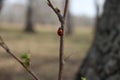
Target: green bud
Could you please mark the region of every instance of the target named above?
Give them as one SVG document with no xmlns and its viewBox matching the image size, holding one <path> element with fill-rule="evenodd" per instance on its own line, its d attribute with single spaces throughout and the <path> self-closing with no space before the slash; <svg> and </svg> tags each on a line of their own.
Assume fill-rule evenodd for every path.
<svg viewBox="0 0 120 80">
<path fill-rule="evenodd" d="M 85 77 L 81 77 L 81 80 L 86 80 L 86 78 Z"/>
<path fill-rule="evenodd" d="M 29 53 L 25 53 L 21 55 L 20 58 L 23 59 L 30 59 L 31 55 Z"/>
<path fill-rule="evenodd" d="M 25 61 L 23 62 L 25 66 L 25 67 L 29 69 L 30 67 L 30 59 L 25 59 Z"/>
</svg>

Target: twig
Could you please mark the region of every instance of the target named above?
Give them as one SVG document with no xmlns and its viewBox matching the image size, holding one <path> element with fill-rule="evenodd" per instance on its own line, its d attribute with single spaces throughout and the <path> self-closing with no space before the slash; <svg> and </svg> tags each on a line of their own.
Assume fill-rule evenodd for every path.
<svg viewBox="0 0 120 80">
<path fill-rule="evenodd" d="M 52 8 L 52 9 L 56 14 L 58 17 L 61 24 L 61 26 L 64 22 L 62 14 L 61 14 L 59 9 L 54 7 L 50 0 L 46 0 L 48 1 L 48 6 Z"/>
<path fill-rule="evenodd" d="M 64 16 L 63 14 L 64 20 L 65 20 L 68 10 L 69 4 L 69 0 L 66 0 L 65 5 L 64 12 Z"/>
<path fill-rule="evenodd" d="M 35 80 L 40 80 L 37 76 L 32 70 L 27 68 L 21 60 L 21 59 L 16 56 L 9 48 L 3 40 L 1 36 L 0 37 L 0 46 L 9 54 L 18 62 L 23 66 L 26 70 L 34 79 Z"/>
<path fill-rule="evenodd" d="M 64 34 L 65 32 L 64 33 L 65 20 L 67 13 L 68 8 L 68 4 L 69 0 L 67 0 L 65 1 L 64 14 L 63 15 L 61 14 L 59 9 L 54 7 L 50 0 L 46 0 L 48 1 L 49 8 L 50 6 L 54 12 L 55 12 L 58 17 L 59 20 L 61 24 L 61 28 L 63 31 L 63 35 L 61 36 L 60 37 L 60 43 L 59 56 L 59 67 L 58 80 L 62 80 L 63 73 L 64 61 Z"/>
</svg>

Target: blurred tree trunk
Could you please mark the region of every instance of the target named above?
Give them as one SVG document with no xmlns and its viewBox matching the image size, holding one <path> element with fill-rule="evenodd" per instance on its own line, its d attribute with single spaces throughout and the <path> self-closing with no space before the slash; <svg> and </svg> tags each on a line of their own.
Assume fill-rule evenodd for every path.
<svg viewBox="0 0 120 80">
<path fill-rule="evenodd" d="M 104 5 L 104 9 L 103 13 L 98 20 L 99 20 L 97 24 L 94 38 L 93 42 L 89 50 L 87 55 L 82 64 L 76 76 L 76 80 L 82 80 L 80 79 L 81 75 L 82 75 L 86 76 L 87 80 L 120 80 L 120 0 L 106 0 Z"/>
<path fill-rule="evenodd" d="M 66 35 L 68 35 L 68 36 L 73 34 L 73 27 L 72 18 L 72 14 L 71 16 L 70 11 L 68 11 L 68 13 L 66 23 Z"/>
<path fill-rule="evenodd" d="M 32 19 L 33 15 L 32 17 L 33 10 L 31 9 L 33 9 L 32 6 L 32 0 L 29 0 L 28 5 L 28 7 L 26 15 L 26 23 L 25 32 L 34 32 L 33 23 Z"/>
<path fill-rule="evenodd" d="M 3 4 L 3 0 L 0 0 L 0 11 L 1 11 Z"/>
</svg>

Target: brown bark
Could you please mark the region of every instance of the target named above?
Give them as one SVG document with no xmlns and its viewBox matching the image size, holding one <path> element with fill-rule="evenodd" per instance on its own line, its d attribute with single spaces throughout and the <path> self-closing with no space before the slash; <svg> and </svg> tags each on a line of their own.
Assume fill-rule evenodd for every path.
<svg viewBox="0 0 120 80">
<path fill-rule="evenodd" d="M 82 75 L 86 76 L 87 80 L 120 80 L 120 48 L 120 0 L 106 0 L 105 2 L 103 14 L 100 17 L 95 30 L 96 30 L 95 33 L 94 39 L 90 49 L 89 49 L 88 53 L 81 66 L 76 76 L 76 80 L 80 80 L 80 75 Z"/>
</svg>

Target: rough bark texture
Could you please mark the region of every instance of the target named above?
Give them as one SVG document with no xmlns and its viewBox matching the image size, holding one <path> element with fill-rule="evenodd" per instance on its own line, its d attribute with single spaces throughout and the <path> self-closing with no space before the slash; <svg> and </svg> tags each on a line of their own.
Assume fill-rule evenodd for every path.
<svg viewBox="0 0 120 80">
<path fill-rule="evenodd" d="M 82 64 L 79 71 L 78 72 L 76 78 L 76 80 L 80 80 L 80 76 L 82 75 L 86 76 L 87 80 L 120 80 L 120 0 L 106 0 L 105 3 L 104 7 L 104 11 L 100 18 L 99 19 L 97 26 L 96 26 L 94 39 L 90 49 L 88 52 L 88 54 Z"/>
<path fill-rule="evenodd" d="M 26 21 L 26 26 L 25 31 L 28 32 L 34 32 L 33 26 L 32 15 L 32 0 L 29 0 L 28 9 L 27 8 Z"/>
</svg>

